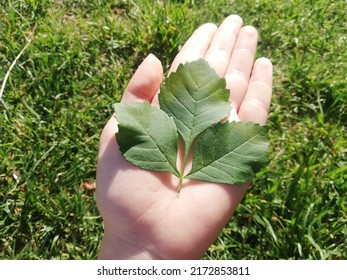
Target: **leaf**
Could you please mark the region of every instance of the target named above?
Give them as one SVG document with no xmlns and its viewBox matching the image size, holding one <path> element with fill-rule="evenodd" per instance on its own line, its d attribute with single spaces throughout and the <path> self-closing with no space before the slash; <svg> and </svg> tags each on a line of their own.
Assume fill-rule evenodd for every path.
<svg viewBox="0 0 347 280">
<path fill-rule="evenodd" d="M 150 105 L 147 101 L 143 102 L 136 102 L 129 105 L 118 103 L 114 105 L 115 112 L 115 116 L 118 122 L 119 131 L 116 135 L 117 142 L 123 157 L 134 165 L 143 169 L 157 171 L 169 172 L 179 177 L 180 175 L 176 168 L 178 135 L 175 124 L 172 118 L 159 109 Z"/>
<path fill-rule="evenodd" d="M 174 118 L 177 128 L 185 143 L 185 155 L 187 155 L 195 138 L 203 131 L 210 126 L 220 121 L 224 118 L 228 116 L 231 108 L 229 101 L 230 92 L 226 88 L 226 83 L 224 78 L 220 78 L 217 73 L 213 70 L 205 60 L 202 59 L 179 66 L 176 72 L 171 74 L 160 87 L 159 101 L 161 109 Z"/>
<path fill-rule="evenodd" d="M 80 185 L 81 189 L 84 190 L 90 191 L 95 190 L 96 186 L 96 185 L 95 181 L 91 180 L 84 180 L 86 181 L 82 181 Z"/>
<path fill-rule="evenodd" d="M 196 146 L 193 159 L 192 168 L 190 172 L 185 178 L 218 183 L 235 184 L 243 183 L 253 178 L 254 176 L 267 161 L 267 150 L 268 146 L 267 135 L 268 130 L 266 126 L 262 126 L 249 122 L 235 122 L 227 123 L 220 123 L 207 129 L 201 134 Z"/>
<path fill-rule="evenodd" d="M 178 193 L 184 179 L 192 179 L 216 183 L 235 184 L 240 184 L 252 179 L 255 175 L 266 162 L 268 144 L 267 133 L 268 127 L 249 122 L 222 122 L 229 114 L 231 107 L 229 101 L 229 92 L 226 88 L 226 82 L 215 73 L 205 60 L 198 60 L 179 66 L 177 72 L 171 74 L 161 86 L 159 97 L 160 109 L 153 107 L 147 102 L 138 102 L 128 105 L 119 103 L 115 105 L 115 115 L 118 121 L 119 130 L 116 134 L 117 143 L 122 154 L 129 162 L 142 169 L 172 173 L 179 178 Z M 178 133 L 182 136 L 185 146 L 182 171 L 178 171 L 176 163 L 178 150 Z M 186 176 L 184 173 L 187 156 L 194 149 L 191 171 Z M 195 148 L 192 148 L 194 142 Z"/>
</svg>

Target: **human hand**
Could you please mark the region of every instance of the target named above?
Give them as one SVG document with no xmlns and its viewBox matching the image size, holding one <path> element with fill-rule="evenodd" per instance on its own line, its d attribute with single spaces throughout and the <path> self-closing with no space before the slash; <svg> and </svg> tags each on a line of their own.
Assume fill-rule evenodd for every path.
<svg viewBox="0 0 347 280">
<path fill-rule="evenodd" d="M 112 117 L 105 126 L 101 135 L 97 169 L 97 185 L 96 192 L 97 204 L 104 221 L 105 231 L 100 250 L 99 259 L 200 259 L 229 220 L 247 190 L 249 183 L 238 185 L 218 184 L 191 180 L 186 182 L 178 196 L 177 191 L 178 179 L 170 174 L 139 169 L 125 160 L 121 154 L 116 143 L 115 134 L 118 130 L 116 118 Z M 172 64 L 170 71 L 175 71 L 179 64 L 201 58 L 207 60 L 220 76 L 224 76 L 231 93 L 230 99 L 235 111 L 231 118 L 265 124 L 271 100 L 272 76 L 272 64 L 267 58 L 254 59 L 258 34 L 252 26 L 242 26 L 242 20 L 239 16 L 233 15 L 226 18 L 218 29 L 214 24 L 205 24 L 196 30 L 181 49 Z M 153 106 L 159 106 L 157 97 L 160 84 L 163 79 L 163 71 L 160 61 L 150 54 L 138 68 L 125 91 L 121 102 L 130 102 L 148 100 Z"/>
</svg>

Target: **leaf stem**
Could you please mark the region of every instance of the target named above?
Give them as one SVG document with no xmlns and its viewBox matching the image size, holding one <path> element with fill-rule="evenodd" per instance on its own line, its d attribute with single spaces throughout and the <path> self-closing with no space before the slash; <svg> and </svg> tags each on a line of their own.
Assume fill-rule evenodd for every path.
<svg viewBox="0 0 347 280">
<path fill-rule="evenodd" d="M 183 162 L 181 169 L 179 180 L 179 183 L 177 192 L 180 193 L 181 187 L 182 189 L 183 180 L 185 177 L 184 173 L 187 159 L 188 157 L 190 147 L 187 148 L 185 144 L 185 146 Z"/>
<path fill-rule="evenodd" d="M 177 193 L 180 193 L 182 186 L 184 176 L 182 174 L 179 179 L 179 185 L 178 186 Z"/>
</svg>

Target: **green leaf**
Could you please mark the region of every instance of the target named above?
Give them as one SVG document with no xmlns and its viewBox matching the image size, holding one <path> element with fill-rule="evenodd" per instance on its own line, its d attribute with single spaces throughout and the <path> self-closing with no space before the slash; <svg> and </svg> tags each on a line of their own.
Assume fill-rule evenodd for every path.
<svg viewBox="0 0 347 280">
<path fill-rule="evenodd" d="M 185 155 L 186 157 L 195 138 L 203 131 L 210 126 L 220 121 L 229 115 L 231 107 L 229 101 L 230 92 L 226 88 L 226 83 L 224 78 L 220 78 L 217 73 L 213 70 L 205 60 L 202 59 L 179 66 L 176 72 L 171 74 L 160 87 L 159 101 L 161 109 L 174 118 L 177 128 L 185 143 Z"/>
<path fill-rule="evenodd" d="M 170 172 L 179 178 L 178 193 L 182 185 L 183 179 L 192 179 L 217 183 L 238 184 L 251 180 L 266 162 L 268 144 L 267 133 L 268 127 L 249 122 L 222 122 L 229 114 L 231 107 L 229 101 L 229 92 L 226 88 L 226 82 L 217 75 L 205 60 L 198 60 L 179 66 L 177 72 L 170 75 L 161 86 L 159 97 L 160 109 L 153 107 L 147 102 L 138 102 L 128 105 L 119 103 L 115 105 L 115 115 L 118 121 L 119 130 L 116 136 L 120 151 L 127 160 L 139 168 L 156 171 Z M 178 132 L 182 137 L 185 143 L 185 147 L 182 170 L 178 172 L 176 163 L 178 150 Z M 194 149 L 191 171 L 186 176 L 184 173 L 187 156 Z M 192 148 L 194 142 L 195 148 Z"/>
<path fill-rule="evenodd" d="M 260 169 L 267 161 L 267 150 L 268 146 L 267 133 L 268 129 L 266 126 L 262 126 L 249 122 L 235 122 L 227 123 L 220 123 L 207 129 L 201 134 L 196 146 L 193 159 L 192 168 L 190 172 L 185 178 L 218 183 L 235 184 L 240 184 L 252 179 Z"/>
<path fill-rule="evenodd" d="M 147 101 L 143 102 L 136 102 L 129 105 L 118 103 L 114 105 L 116 119 L 119 123 L 118 126 L 119 130 L 116 134 L 116 138 L 121 152 L 125 158 L 134 165 L 143 169 L 156 171 L 169 172 L 180 178 L 180 175 L 176 168 L 178 137 L 177 130 L 173 119 L 159 109 L 150 105 Z"/>
</svg>

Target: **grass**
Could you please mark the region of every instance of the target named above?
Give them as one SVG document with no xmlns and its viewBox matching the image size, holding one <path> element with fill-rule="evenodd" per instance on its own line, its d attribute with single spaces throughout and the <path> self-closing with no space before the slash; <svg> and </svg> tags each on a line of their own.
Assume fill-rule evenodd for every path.
<svg viewBox="0 0 347 280">
<path fill-rule="evenodd" d="M 220 23 L 227 14 L 237 13 L 243 17 L 245 24 L 255 25 L 260 33 L 258 56 L 269 56 L 274 64 L 274 94 L 269 123 L 271 130 L 270 164 L 258 176 L 234 217 L 205 255 L 204 259 L 347 259 L 347 168 L 346 127 L 347 123 L 346 40 L 345 1 L 276 1 L 272 0 L 244 1 L 209 0 L 199 1 L 126 1 L 104 0 L 83 1 L 43 0 L 8 0 L 0 5 L 0 81 L 2 82 L 11 64 L 24 47 L 30 42 L 10 73 L 0 103 L 0 259 L 96 259 L 102 231 L 102 222 L 96 207 L 93 191 L 80 187 L 95 179 L 96 160 L 99 133 L 112 112 L 111 104 L 118 101 L 136 67 L 151 52 L 161 59 L 166 69 L 181 46 L 197 26 L 208 21 Z"/>
</svg>

